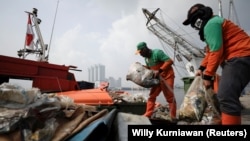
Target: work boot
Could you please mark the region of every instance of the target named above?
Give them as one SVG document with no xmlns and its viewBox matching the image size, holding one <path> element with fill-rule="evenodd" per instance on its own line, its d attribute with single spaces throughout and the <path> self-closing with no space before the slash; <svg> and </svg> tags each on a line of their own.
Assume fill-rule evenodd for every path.
<svg viewBox="0 0 250 141">
<path fill-rule="evenodd" d="M 155 104 L 155 102 L 148 101 L 146 107 L 146 112 L 142 115 L 147 117 L 150 118 L 151 118 L 152 115 L 154 110 Z"/>
<path fill-rule="evenodd" d="M 169 103 L 169 108 L 171 119 L 176 119 L 176 102 L 174 101 L 173 103 Z"/>
</svg>

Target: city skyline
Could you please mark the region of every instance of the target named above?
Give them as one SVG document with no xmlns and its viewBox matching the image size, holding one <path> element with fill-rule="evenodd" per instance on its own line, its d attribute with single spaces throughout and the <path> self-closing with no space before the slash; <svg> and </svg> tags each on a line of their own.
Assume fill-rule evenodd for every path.
<svg viewBox="0 0 250 141">
<path fill-rule="evenodd" d="M 116 79 L 114 77 L 110 76 L 107 79 L 106 76 L 106 69 L 105 65 L 100 64 L 96 64 L 88 68 L 88 81 L 94 83 L 96 88 L 97 86 L 98 88 L 98 86 L 101 82 L 105 81 L 109 82 L 109 87 L 114 88 L 121 88 L 122 86 L 121 81 L 122 83 L 122 79 L 120 77 Z"/>
</svg>

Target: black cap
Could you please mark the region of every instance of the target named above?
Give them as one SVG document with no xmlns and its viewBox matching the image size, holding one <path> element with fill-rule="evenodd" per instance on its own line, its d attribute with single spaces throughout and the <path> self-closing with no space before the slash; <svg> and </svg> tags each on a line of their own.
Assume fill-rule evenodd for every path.
<svg viewBox="0 0 250 141">
<path fill-rule="evenodd" d="M 187 18 L 183 23 L 183 25 L 189 25 L 191 23 L 192 19 L 192 14 L 199 9 L 205 7 L 203 4 L 198 3 L 194 5 L 189 9 L 188 13 Z"/>
</svg>

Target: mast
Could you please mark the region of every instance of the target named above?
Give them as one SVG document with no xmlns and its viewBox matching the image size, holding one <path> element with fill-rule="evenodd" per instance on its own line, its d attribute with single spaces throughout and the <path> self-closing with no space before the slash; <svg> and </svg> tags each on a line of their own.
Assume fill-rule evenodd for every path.
<svg viewBox="0 0 250 141">
<path fill-rule="evenodd" d="M 45 44 L 44 43 L 43 39 L 40 29 L 39 24 L 41 23 L 41 19 L 37 18 L 37 11 L 39 11 L 35 8 L 33 8 L 33 12 L 32 13 L 30 12 L 24 11 L 28 14 L 32 16 L 32 18 L 31 18 L 33 22 L 37 37 L 38 38 L 35 44 L 33 45 L 37 48 L 31 50 L 27 50 L 25 46 L 27 45 L 25 43 L 24 47 L 25 48 L 18 51 L 17 52 L 19 57 L 22 57 L 24 59 L 30 54 L 34 54 L 38 55 L 39 58 L 38 61 L 45 62 L 47 62 L 48 61 L 46 57 L 45 58 L 46 54 L 47 46 L 49 45 Z M 40 48 L 37 46 L 40 45 Z M 32 27 L 33 29 L 33 26 Z"/>
<path fill-rule="evenodd" d="M 47 45 L 45 46 L 42 35 L 40 29 L 39 25 L 41 22 L 41 20 L 37 18 L 37 11 L 39 11 L 35 8 L 33 8 L 33 15 L 35 28 L 38 38 L 38 40 L 42 50 L 41 51 L 42 55 L 41 53 L 41 61 L 47 61 L 45 58 L 45 50 L 47 49 Z"/>
</svg>

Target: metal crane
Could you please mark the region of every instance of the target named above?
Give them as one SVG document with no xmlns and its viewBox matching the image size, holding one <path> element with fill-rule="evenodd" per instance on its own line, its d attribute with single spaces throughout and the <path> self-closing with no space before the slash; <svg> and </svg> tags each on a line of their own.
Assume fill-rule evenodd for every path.
<svg viewBox="0 0 250 141">
<path fill-rule="evenodd" d="M 185 68 L 189 75 L 190 76 L 194 76 L 195 72 L 194 72 L 197 68 L 200 63 L 201 60 L 205 57 L 205 53 L 204 50 L 197 47 L 189 42 L 179 34 L 177 33 L 168 26 L 158 18 L 156 17 L 156 13 L 161 9 L 159 8 L 155 10 L 156 11 L 151 12 L 144 8 L 142 10 L 147 20 L 146 25 L 147 28 L 162 41 L 171 47 L 173 53 L 174 51 L 174 56 L 172 56 L 178 60 L 178 62 L 182 62 L 185 64 Z M 240 25 L 236 11 L 235 7 L 234 6 L 233 0 L 230 0 L 229 7 L 229 12 L 228 19 L 232 20 L 233 21 L 240 26 Z M 219 16 L 223 17 L 222 8 L 222 1 L 218 0 L 219 8 Z M 220 67 L 217 72 L 220 73 Z M 165 51 L 166 47 L 164 47 Z"/>
<path fill-rule="evenodd" d="M 37 17 L 37 11 L 39 11 L 35 8 L 33 8 L 33 12 L 30 12 L 24 11 L 28 14 L 32 16 L 33 21 L 35 30 L 36 30 L 36 33 L 38 37 L 37 41 L 32 45 L 36 47 L 36 49 L 29 50 L 25 48 L 26 44 L 25 42 L 24 49 L 22 49 L 18 51 L 16 52 L 18 52 L 18 56 L 23 58 L 24 59 L 28 56 L 26 55 L 33 54 L 37 54 L 38 56 L 38 61 L 47 62 L 48 59 L 46 57 L 47 44 L 44 43 L 40 29 L 39 25 L 41 22 L 42 21 L 38 18 Z M 40 44 L 40 48 L 39 46 Z"/>
<path fill-rule="evenodd" d="M 25 11 L 25 13 L 26 13 L 32 17 L 33 24 L 31 28 L 35 28 L 36 33 L 37 37 L 37 38 L 36 42 L 33 42 L 33 47 L 35 47 L 35 49 L 27 49 L 26 46 L 26 42 L 25 40 L 24 48 L 17 51 L 18 56 L 23 58 L 24 60 L 28 55 L 32 54 L 36 54 L 38 58 L 37 57 L 37 61 L 46 62 L 48 62 L 49 56 L 50 47 L 53 34 L 55 22 L 57 14 L 59 2 L 59 0 L 58 0 L 55 14 L 54 21 L 52 29 L 52 33 L 51 34 L 49 46 L 47 45 L 49 44 L 45 44 L 41 33 L 39 25 L 40 25 L 41 21 L 42 20 L 37 17 L 38 10 L 35 8 L 34 7 L 32 12 L 29 12 Z M 35 33 L 34 36 L 35 38 Z"/>
<path fill-rule="evenodd" d="M 186 66 L 185 66 L 187 71 L 190 76 L 194 76 L 198 65 L 197 65 L 205 55 L 204 50 L 194 46 L 180 35 L 173 30 L 165 24 L 162 22 L 155 16 L 157 11 L 159 10 L 159 8 L 152 12 L 152 13 L 148 11 L 149 10 L 143 8 L 142 10 L 147 19 L 146 27 L 162 41 L 164 42 L 172 48 L 173 52 L 177 52 L 179 54 L 175 54 L 174 56 L 179 62 L 184 61 L 180 58 L 185 58 L 186 62 Z"/>
<path fill-rule="evenodd" d="M 229 15 L 228 13 L 228 19 L 234 22 L 240 26 L 240 24 L 237 13 L 235 7 L 233 0 L 230 0 L 229 3 L 229 13 L 228 11 Z M 223 11 L 222 8 L 222 1 L 220 0 L 218 0 L 219 6 L 219 15 L 220 17 L 224 17 L 222 11 Z"/>
</svg>

